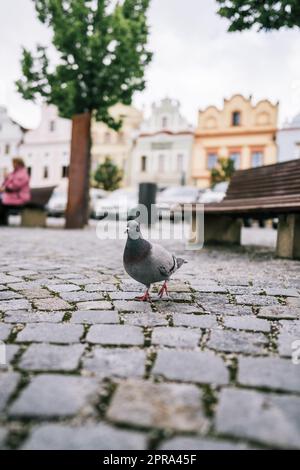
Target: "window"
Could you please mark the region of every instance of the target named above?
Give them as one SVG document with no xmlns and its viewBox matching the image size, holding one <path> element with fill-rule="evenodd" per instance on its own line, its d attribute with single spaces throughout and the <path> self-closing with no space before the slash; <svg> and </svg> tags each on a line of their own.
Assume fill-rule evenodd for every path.
<svg viewBox="0 0 300 470">
<path fill-rule="evenodd" d="M 241 124 L 241 113 L 238 111 L 234 111 L 232 114 L 232 126 L 240 126 Z"/>
<path fill-rule="evenodd" d="M 234 167 L 236 170 L 240 168 L 240 152 L 232 151 L 234 152 L 230 152 L 229 158 L 234 161 Z"/>
<path fill-rule="evenodd" d="M 32 168 L 31 167 L 27 167 L 27 171 L 30 178 L 32 174 Z"/>
<path fill-rule="evenodd" d="M 65 166 L 67 165 L 63 166 L 62 167 L 62 178 L 67 178 L 68 176 L 69 170 L 69 166 Z"/>
<path fill-rule="evenodd" d="M 168 124 L 168 119 L 167 117 L 163 117 L 162 120 L 162 127 L 163 129 L 167 128 Z"/>
<path fill-rule="evenodd" d="M 48 167 L 46 165 L 43 169 L 43 177 L 44 179 L 48 179 L 49 175 Z"/>
<path fill-rule="evenodd" d="M 251 157 L 252 163 L 252 167 L 258 167 L 263 165 L 263 152 L 261 151 L 253 151 L 252 154 L 252 159 Z"/>
<path fill-rule="evenodd" d="M 165 156 L 163 155 L 159 155 L 158 168 L 158 169 L 160 172 L 164 172 L 165 170 Z"/>
<path fill-rule="evenodd" d="M 183 156 L 182 154 L 178 154 L 177 157 L 177 170 L 178 172 L 182 172 L 184 168 L 183 167 L 183 160 L 184 162 Z"/>
<path fill-rule="evenodd" d="M 209 152 L 207 156 L 207 168 L 210 170 L 216 166 L 218 158 L 216 153 L 214 152 Z"/>
<path fill-rule="evenodd" d="M 141 159 L 141 170 L 142 172 L 146 172 L 147 168 L 147 158 L 146 156 L 142 156 Z"/>
<path fill-rule="evenodd" d="M 111 140 L 111 136 L 110 132 L 106 132 L 104 135 L 104 143 L 108 144 L 108 142 L 109 144 Z"/>
<path fill-rule="evenodd" d="M 4 151 L 5 155 L 8 155 L 10 152 L 10 145 L 9 144 L 5 144 L 5 148 Z"/>
<path fill-rule="evenodd" d="M 124 143 L 124 134 L 123 132 L 119 132 L 118 135 L 118 142 L 120 143 Z"/>
<path fill-rule="evenodd" d="M 51 120 L 49 124 L 49 128 L 50 132 L 54 132 L 55 130 L 55 121 L 53 120 Z"/>
</svg>

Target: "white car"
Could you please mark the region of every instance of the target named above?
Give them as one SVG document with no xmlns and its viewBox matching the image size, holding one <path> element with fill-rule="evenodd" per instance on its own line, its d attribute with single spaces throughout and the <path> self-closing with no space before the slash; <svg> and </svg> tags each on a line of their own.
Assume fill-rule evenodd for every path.
<svg viewBox="0 0 300 470">
<path fill-rule="evenodd" d="M 46 207 L 49 216 L 58 217 L 64 216 L 67 207 L 68 195 L 68 190 L 67 185 L 63 185 L 65 186 L 60 186 L 55 188 L 49 201 Z M 90 191 L 90 212 L 93 212 L 96 202 L 107 195 L 107 192 L 101 189 L 91 188 Z"/>
<path fill-rule="evenodd" d="M 197 202 L 202 191 L 199 188 L 191 186 L 173 186 L 175 187 L 170 187 L 164 190 L 157 195 L 157 199 L 156 203 L 158 211 L 160 217 L 169 217 L 174 218 L 174 211 L 177 210 L 180 204 L 189 204 Z"/>
<path fill-rule="evenodd" d="M 137 207 L 138 203 L 138 195 L 136 191 L 129 189 L 118 189 L 109 194 L 107 197 L 96 201 L 93 214 L 96 219 L 102 219 L 106 217 L 110 217 L 123 219 L 127 219 L 128 215 Z"/>
<path fill-rule="evenodd" d="M 207 189 L 199 198 L 199 202 L 204 204 L 211 203 L 216 203 L 220 202 L 224 199 L 229 183 L 227 182 L 222 182 L 217 184 L 212 188 Z"/>
</svg>

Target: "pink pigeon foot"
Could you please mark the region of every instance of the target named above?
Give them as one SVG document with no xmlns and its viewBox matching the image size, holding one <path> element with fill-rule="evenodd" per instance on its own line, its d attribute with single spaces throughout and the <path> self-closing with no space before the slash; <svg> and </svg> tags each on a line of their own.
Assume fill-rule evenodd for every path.
<svg viewBox="0 0 300 470">
<path fill-rule="evenodd" d="M 135 300 L 140 301 L 146 302 L 147 301 L 151 301 L 151 298 L 149 293 L 149 289 L 148 288 L 143 296 L 141 296 L 135 297 Z"/>
<path fill-rule="evenodd" d="M 162 298 L 165 291 L 166 295 L 168 295 L 167 281 L 165 281 L 160 290 L 158 294 L 160 298 Z"/>
</svg>

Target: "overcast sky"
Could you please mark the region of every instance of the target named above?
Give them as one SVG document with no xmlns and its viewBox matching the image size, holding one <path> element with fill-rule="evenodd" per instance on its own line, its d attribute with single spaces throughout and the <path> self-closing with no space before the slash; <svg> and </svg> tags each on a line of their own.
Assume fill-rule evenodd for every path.
<svg viewBox="0 0 300 470">
<path fill-rule="evenodd" d="M 149 18 L 151 27 L 150 45 L 154 53 L 154 58 L 147 71 L 147 87 L 145 91 L 136 95 L 133 103 L 139 107 L 144 106 L 147 113 L 151 103 L 166 96 L 179 99 L 182 105 L 182 111 L 192 124 L 197 124 L 197 110 L 212 104 L 220 107 L 224 98 L 236 93 L 253 96 L 254 102 L 266 97 L 274 102 L 280 100 L 280 123 L 300 111 L 300 30 L 265 33 L 259 32 L 227 33 L 227 21 L 216 14 L 217 5 L 215 0 L 152 0 Z M 46 45 L 51 43 L 51 32 L 37 21 L 32 0 L 1 0 L 0 5 L 0 103 L 7 106 L 12 117 L 29 127 L 37 125 L 39 118 L 39 110 L 33 105 L 22 100 L 15 91 L 14 82 L 20 75 L 20 67 L 21 45 L 31 48 L 38 42 Z"/>
</svg>

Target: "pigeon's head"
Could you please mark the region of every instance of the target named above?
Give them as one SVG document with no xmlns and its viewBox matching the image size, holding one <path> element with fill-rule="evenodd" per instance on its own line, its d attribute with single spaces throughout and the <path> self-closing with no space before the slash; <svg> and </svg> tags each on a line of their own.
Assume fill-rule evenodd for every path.
<svg viewBox="0 0 300 470">
<path fill-rule="evenodd" d="M 135 240 L 141 237 L 140 226 L 139 222 L 138 222 L 135 220 L 131 220 L 127 222 L 127 227 L 126 231 L 128 235 L 131 239 Z"/>
</svg>

